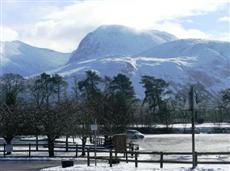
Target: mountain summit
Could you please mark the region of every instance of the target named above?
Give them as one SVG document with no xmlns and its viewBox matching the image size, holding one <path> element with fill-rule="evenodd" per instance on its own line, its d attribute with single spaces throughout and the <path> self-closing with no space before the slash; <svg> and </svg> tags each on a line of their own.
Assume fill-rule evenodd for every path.
<svg viewBox="0 0 230 171">
<path fill-rule="evenodd" d="M 108 25 L 106 26 L 101 26 L 94 31 L 86 35 L 86 36 L 80 43 L 78 48 L 73 52 L 72 56 L 69 61 L 69 63 L 73 62 L 78 61 L 103 57 L 112 56 L 131 56 L 146 50 L 155 46 L 166 42 L 171 41 L 176 39 L 176 37 L 168 33 L 155 30 L 138 31 L 128 27 L 117 25 Z"/>
</svg>

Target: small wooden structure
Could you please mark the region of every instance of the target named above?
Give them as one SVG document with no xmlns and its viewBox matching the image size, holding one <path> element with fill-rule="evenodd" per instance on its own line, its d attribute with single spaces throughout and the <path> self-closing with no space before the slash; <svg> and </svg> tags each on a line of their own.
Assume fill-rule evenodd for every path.
<svg viewBox="0 0 230 171">
<path fill-rule="evenodd" d="M 62 164 L 62 168 L 71 167 L 74 165 L 74 161 L 72 160 L 62 160 L 61 163 Z"/>
<path fill-rule="evenodd" d="M 119 153 L 126 152 L 127 146 L 127 135 L 125 134 L 116 134 L 114 135 L 113 135 L 112 139 L 112 143 L 114 148 L 117 153 Z"/>
</svg>

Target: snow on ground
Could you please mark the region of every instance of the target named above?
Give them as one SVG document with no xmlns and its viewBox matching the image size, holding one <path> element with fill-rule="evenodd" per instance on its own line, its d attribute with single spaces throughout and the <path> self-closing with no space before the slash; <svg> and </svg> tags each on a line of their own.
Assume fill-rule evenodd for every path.
<svg viewBox="0 0 230 171">
<path fill-rule="evenodd" d="M 161 134 L 159 135 L 145 135 L 145 138 L 143 140 L 133 141 L 140 145 L 140 151 L 146 151 L 179 152 L 191 152 L 191 134 Z M 59 167 L 47 169 L 42 171 L 57 171 L 59 168 L 59 171 L 76 171 L 74 170 L 83 171 L 92 171 L 90 170 L 106 171 L 137 170 L 146 171 L 150 170 L 163 171 L 179 170 L 180 171 L 189 171 L 189 167 L 192 165 L 181 165 L 165 164 L 163 170 L 159 170 L 159 164 L 148 164 L 138 163 L 138 169 L 135 169 L 135 163 L 130 163 L 126 164 L 125 161 L 118 165 L 114 165 L 112 169 L 108 167 L 108 162 L 101 162 L 97 168 L 93 167 L 87 167 L 86 164 L 87 163 L 85 158 L 72 158 L 75 160 L 75 164 L 83 163 L 83 165 L 78 165 L 73 168 L 64 169 L 64 170 Z M 196 147 L 196 151 L 201 152 L 230 152 L 230 134 L 195 134 Z M 200 165 L 196 171 L 230 171 L 230 165 Z M 198 157 L 198 161 L 230 161 L 230 155 L 203 155 Z M 192 156 L 190 155 L 164 155 L 164 160 L 192 161 Z M 21 160 L 22 158 L 17 158 L 20 155 L 28 157 L 28 152 L 13 152 L 10 157 L 14 158 L 0 158 L 0 160 Z M 147 155 L 138 155 L 138 160 L 159 160 L 160 156 L 158 155 Z M 24 158 L 22 160 L 64 160 L 60 157 L 51 159 L 47 157 L 36 157 L 32 158 Z M 76 155 L 74 151 L 70 152 L 55 153 L 55 155 L 72 157 Z M 48 152 L 32 152 L 31 155 L 34 156 L 39 156 L 43 155 L 48 156 Z M 109 153 L 98 153 L 97 156 L 107 156 L 108 158 Z M 29 147 L 15 147 L 13 148 L 19 150 L 28 148 Z M 75 137 L 74 141 L 80 144 L 80 139 Z M 60 140 L 64 141 L 66 139 L 64 137 L 60 137 L 59 141 Z M 74 142 L 70 137 L 69 142 Z M 89 154 L 93 157 L 93 151 Z M 31 136 L 29 140 L 34 140 Z M 91 160 L 91 165 L 93 165 L 93 160 Z M 41 147 L 43 150 L 48 148 Z M 39 137 L 40 140 L 45 137 Z M 23 137 L 26 139 L 29 137 Z M 0 149 L 1 151 L 2 147 L 1 145 Z M 121 153 L 119 156 L 123 156 Z"/>
<path fill-rule="evenodd" d="M 230 128 L 230 123 L 226 123 L 222 122 L 224 123 L 207 123 L 197 124 L 195 125 L 197 129 L 198 128 L 212 128 L 216 127 L 223 128 Z M 168 126 L 171 128 L 191 128 L 191 123 L 181 123 L 177 124 L 172 124 Z M 162 124 L 158 124 L 156 125 L 152 125 L 152 127 L 157 128 L 164 128 L 167 126 Z M 137 125 L 137 127 L 143 127 L 143 125 Z"/>
<path fill-rule="evenodd" d="M 140 150 L 147 151 L 151 151 L 174 152 L 191 152 L 192 150 L 192 144 L 191 142 L 192 138 L 191 134 L 161 134 L 157 135 L 145 135 L 145 139 L 137 141 L 134 143 L 138 143 L 140 147 Z M 196 134 L 195 137 L 195 150 L 198 152 L 229 152 L 230 150 L 230 134 Z M 199 161 L 230 161 L 230 156 L 228 155 L 199 155 L 198 158 Z M 191 161 L 193 156 L 189 155 L 166 155 L 165 154 L 164 159 L 173 160 Z M 157 160 L 159 159 L 159 155 L 140 155 L 140 158 L 147 159 Z"/>
<path fill-rule="evenodd" d="M 40 170 L 42 171 L 192 171 L 191 166 L 187 165 L 177 165 L 173 164 L 169 165 L 164 165 L 164 168 L 160 169 L 159 164 L 139 164 L 137 169 L 134 164 L 135 163 L 120 163 L 122 164 L 115 165 L 114 164 L 112 168 L 107 164 L 101 164 L 97 166 L 92 166 L 94 165 L 89 166 L 89 167 L 85 165 L 76 165 L 73 167 L 66 168 L 56 167 L 48 168 Z M 228 171 L 230 170 L 230 166 L 228 165 L 214 165 L 216 166 L 208 165 L 200 165 L 200 166 L 192 170 L 195 171 Z"/>
<path fill-rule="evenodd" d="M 178 152 L 191 152 L 192 150 L 191 138 L 192 138 L 191 134 L 159 134 L 157 135 L 145 135 L 145 139 L 136 141 L 133 142 L 139 144 L 141 151 L 145 151 Z M 230 134 L 195 134 L 196 150 L 198 152 L 230 152 Z M 226 161 L 230 161 L 230 155 L 213 155 L 211 156 L 199 156 L 199 160 L 207 160 Z M 182 160 L 186 161 L 191 160 L 191 155 L 186 155 L 180 156 L 172 155 L 170 156 L 164 156 L 165 159 Z M 71 157 L 75 156 L 75 149 L 71 152 L 65 153 L 65 149 L 62 148 L 63 152 L 54 154 L 60 156 L 67 156 Z M 137 159 L 159 159 L 159 155 L 140 155 Z M 14 157 L 22 155 L 26 157 L 29 155 L 28 152 L 13 152 L 12 155 Z M 32 152 L 31 155 L 34 156 L 48 156 L 48 152 Z M 69 137 L 69 143 L 72 144 L 76 143 L 81 144 L 81 140 L 79 138 L 75 138 L 73 143 L 73 139 Z M 24 149 L 28 150 L 28 146 L 23 147 L 15 146 L 12 148 L 15 150 L 20 150 Z M 35 137 L 24 137 L 23 139 L 31 140 L 35 140 Z M 65 137 L 61 137 L 57 140 L 65 142 Z M 22 143 L 35 143 L 34 141 L 26 142 L 22 141 Z M 42 146 L 39 146 L 39 149 L 48 149 Z M 3 146 L 0 146 L 0 150 L 3 150 Z M 39 144 L 43 144 L 44 142 L 39 141 Z M 43 139 L 45 137 L 39 137 L 39 139 Z M 35 146 L 32 146 L 32 149 L 35 149 Z M 102 153 L 98 154 L 99 156 L 104 154 Z M 16 142 L 18 144 L 18 138 Z M 4 155 L 0 153 L 0 156 Z M 66 144 L 62 144 L 63 146 Z M 60 148 L 55 148 L 58 149 Z"/>
<path fill-rule="evenodd" d="M 202 124 L 196 124 L 197 129 L 198 128 L 202 128 L 200 127 L 205 128 L 211 128 L 215 127 L 226 128 L 230 128 L 230 124 L 228 123 L 204 123 Z M 191 124 L 173 124 L 172 127 L 175 128 L 190 128 L 191 126 Z"/>
<path fill-rule="evenodd" d="M 191 142 L 192 138 L 191 134 L 161 134 L 155 135 L 151 134 L 153 135 L 145 135 L 145 139 L 138 141 L 137 142 L 143 150 L 151 151 L 178 152 L 187 152 L 192 151 L 192 146 Z M 195 137 L 196 147 L 196 151 L 201 152 L 223 152 L 230 151 L 230 134 L 196 134 Z"/>
</svg>

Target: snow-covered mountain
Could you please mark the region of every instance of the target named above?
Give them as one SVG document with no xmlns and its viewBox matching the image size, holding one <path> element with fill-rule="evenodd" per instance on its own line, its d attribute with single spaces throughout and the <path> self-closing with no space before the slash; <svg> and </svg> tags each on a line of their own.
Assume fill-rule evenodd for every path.
<svg viewBox="0 0 230 171">
<path fill-rule="evenodd" d="M 86 37 L 80 42 L 79 46 L 73 53 L 70 59 L 69 63 L 77 61 L 95 58 L 101 57 L 112 56 L 131 56 L 153 47 L 160 44 L 170 41 L 174 40 L 177 38 L 170 34 L 165 32 L 161 32 L 156 30 L 138 31 L 128 27 L 117 25 L 104 25 L 106 26 L 101 26 L 94 31 L 86 35 Z"/>
<path fill-rule="evenodd" d="M 78 48 L 74 51 L 69 59 L 70 54 L 64 54 L 45 49 L 35 48 L 17 41 L 5 43 L 4 54 L 1 62 L 2 72 L 13 72 L 28 76 L 47 71 L 51 74 L 57 73 L 69 80 L 74 76 L 80 79 L 85 75 L 85 71 L 89 70 L 93 70 L 102 76 L 113 76 L 119 73 L 123 73 L 130 77 L 137 94 L 143 98 L 144 93 L 143 89 L 139 82 L 142 75 L 148 75 L 162 78 L 171 83 L 172 87 L 177 88 L 189 83 L 196 83 L 198 82 L 211 91 L 216 92 L 224 88 L 230 87 L 230 42 L 226 42 L 195 39 L 177 39 L 172 35 L 164 32 L 156 31 L 149 31 L 141 32 L 122 26 L 113 25 L 111 26 L 102 26 L 87 35 L 80 43 Z"/>
<path fill-rule="evenodd" d="M 180 57 L 182 58 L 193 59 L 195 60 L 190 68 L 186 67 L 182 64 L 183 68 L 187 70 L 186 75 L 188 83 L 189 81 L 197 82 L 201 82 L 204 86 L 209 88 L 213 90 L 217 90 L 221 88 L 228 87 L 230 86 L 230 42 L 212 41 L 208 40 L 192 39 L 184 39 L 180 40 L 176 40 L 171 42 L 168 42 L 143 52 L 135 56 L 155 57 L 163 59 L 174 58 Z"/>
<path fill-rule="evenodd" d="M 62 53 L 47 49 L 40 48 L 34 47 L 19 41 L 14 41 L 10 42 L 0 42 L 3 47 L 3 51 L 1 55 L 0 68 L 0 75 L 2 74 L 11 72 L 12 73 L 17 73 L 24 76 L 28 76 L 49 70 L 51 70 L 65 64 L 69 59 L 70 55 L 71 54 Z"/>
<path fill-rule="evenodd" d="M 230 86 L 230 42 L 224 42 L 192 39 L 186 39 L 182 40 L 177 40 L 159 45 L 137 55 L 131 56 L 120 56 L 102 57 L 100 58 L 96 57 L 89 59 L 73 62 L 51 72 L 58 73 L 66 77 L 70 77 L 77 74 L 80 78 L 86 70 L 94 70 L 102 76 L 106 75 L 111 76 L 121 73 L 128 75 L 133 82 L 134 87 L 138 95 L 143 96 L 143 88 L 139 83 L 142 75 L 149 75 L 164 79 L 170 82 L 173 87 L 179 87 L 189 83 L 196 83 L 198 82 L 205 86 L 208 90 L 216 92 L 223 88 L 226 88 Z"/>
</svg>

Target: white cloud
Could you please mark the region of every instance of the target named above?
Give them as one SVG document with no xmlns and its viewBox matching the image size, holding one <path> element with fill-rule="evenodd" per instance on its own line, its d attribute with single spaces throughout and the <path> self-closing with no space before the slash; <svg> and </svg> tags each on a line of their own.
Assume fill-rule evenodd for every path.
<svg viewBox="0 0 230 171">
<path fill-rule="evenodd" d="M 230 22 L 230 16 L 226 16 L 219 18 L 219 21 L 222 22 Z"/>
<path fill-rule="evenodd" d="M 163 22 L 155 26 L 155 28 L 162 31 L 165 31 L 174 35 L 181 39 L 188 38 L 206 39 L 211 40 L 228 41 L 230 42 L 230 36 L 229 32 L 224 32 L 218 33 L 220 32 L 216 32 L 208 33 L 210 34 L 201 31 L 197 29 L 186 29 L 184 28 L 179 24 L 171 22 Z"/>
<path fill-rule="evenodd" d="M 13 29 L 8 27 L 0 26 L 0 41 L 9 41 L 16 40 L 18 37 L 18 33 Z"/>
<path fill-rule="evenodd" d="M 226 41 L 230 42 L 230 36 L 229 32 L 225 32 L 221 33 L 214 33 L 209 36 L 209 39 L 219 40 L 222 41 Z"/>
<path fill-rule="evenodd" d="M 155 25 L 155 27 L 156 29 L 170 33 L 178 37 L 179 38 L 193 38 L 208 39 L 209 36 L 205 33 L 197 29 L 186 29 L 184 28 L 179 24 L 171 22 L 162 22 L 160 23 Z"/>
<path fill-rule="evenodd" d="M 55 10 L 50 12 L 38 22 L 30 28 L 28 32 L 20 33 L 20 38 L 25 41 L 41 47 L 46 47 L 62 51 L 69 51 L 74 50 L 81 39 L 90 31 L 103 24 L 117 24 L 129 26 L 138 29 L 160 29 L 174 34 L 180 38 L 207 38 L 206 34 L 196 29 L 185 29 L 180 25 L 168 21 L 184 17 L 198 15 L 216 10 L 221 6 L 230 1 L 226 0 L 175 0 L 171 1 L 167 0 L 96 0 L 91 0 L 87 1 L 78 2 L 72 5 L 64 7 L 60 11 Z"/>
</svg>

